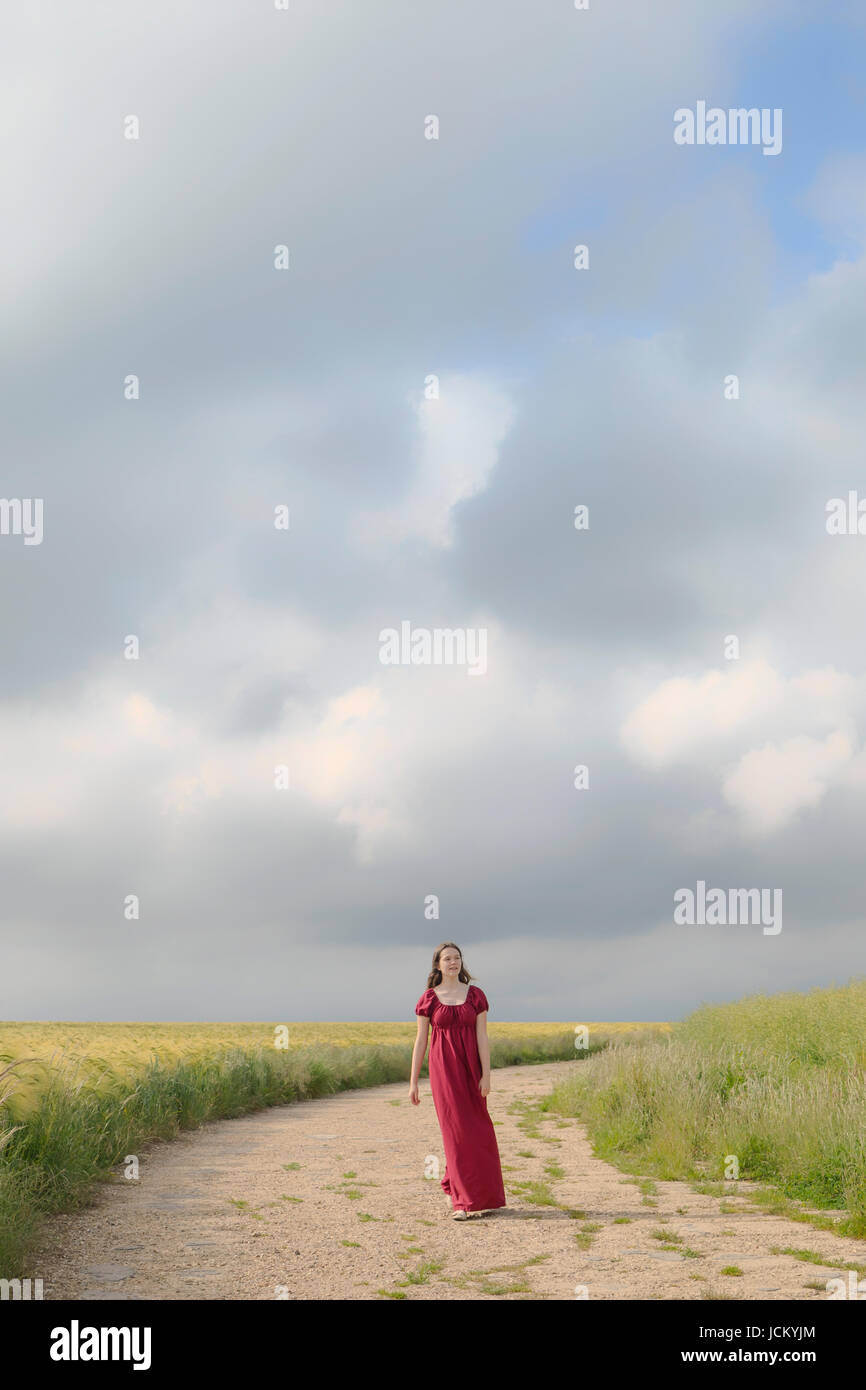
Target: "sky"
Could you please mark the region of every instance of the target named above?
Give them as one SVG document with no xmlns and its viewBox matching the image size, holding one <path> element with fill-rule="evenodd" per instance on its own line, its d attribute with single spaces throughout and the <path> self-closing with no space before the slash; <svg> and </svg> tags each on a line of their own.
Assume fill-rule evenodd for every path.
<svg viewBox="0 0 866 1390">
<path fill-rule="evenodd" d="M 839 984 L 864 973 L 866 515 L 863 435 L 866 363 L 866 19 L 858 4 L 731 0 L 724 4 L 573 1 L 211 0 L 207 6 L 86 2 L 23 6 L 5 22 L 0 103 L 4 171 L 0 607 L 1 1018 L 83 1020 L 411 1020 L 439 941 L 457 941 L 496 1021 L 678 1019 L 704 1002 Z M 677 111 L 774 111 L 782 145 L 676 143 Z M 779 921 L 676 921 L 677 893 L 712 889 L 779 893 Z M 387 631 L 465 633 L 474 665 L 447 641 L 403 665 L 383 661 Z M 828 504 L 856 494 L 845 534 L 828 532 Z"/>
</svg>

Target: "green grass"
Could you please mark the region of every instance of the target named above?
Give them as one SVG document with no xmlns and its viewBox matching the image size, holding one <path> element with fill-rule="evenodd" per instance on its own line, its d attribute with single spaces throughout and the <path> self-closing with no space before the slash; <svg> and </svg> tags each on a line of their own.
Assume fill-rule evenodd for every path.
<svg viewBox="0 0 866 1390">
<path fill-rule="evenodd" d="M 528 1268 L 541 1264 L 551 1257 L 547 1254 L 540 1254 L 521 1262 L 493 1267 L 488 1270 L 473 1270 L 463 1274 L 443 1277 L 446 1282 L 459 1289 L 470 1289 L 475 1292 L 495 1297 L 515 1293 L 533 1294 L 527 1275 Z M 513 1276 L 504 1280 L 490 1278 L 499 1275 Z"/>
<path fill-rule="evenodd" d="M 740 1179 L 767 1185 L 811 1219 L 810 1212 L 837 1213 L 829 1224 L 837 1234 L 866 1237 L 866 981 L 856 979 L 844 988 L 749 998 L 730 1005 L 703 1006 L 665 1036 L 650 1032 L 613 1038 L 607 1050 L 573 1072 L 551 1097 L 553 1109 L 586 1122 L 597 1154 L 628 1171 L 649 1173 L 657 1178 L 694 1180 L 696 1189 L 733 1199 L 737 1183 L 725 1181 L 731 1155 L 737 1159 Z M 651 1188 L 640 1184 L 646 1206 Z M 742 1210 L 726 1202 L 721 1211 Z M 817 1218 L 827 1228 L 827 1216 Z"/>
<path fill-rule="evenodd" d="M 547 1183 L 541 1180 L 534 1180 L 521 1183 L 515 1183 L 509 1186 L 509 1191 L 530 1205 L 549 1206 L 557 1206 L 558 1204 Z"/>
<path fill-rule="evenodd" d="M 818 1252 L 800 1248 L 790 1247 L 775 1247 L 771 1247 L 771 1253 L 786 1255 L 803 1262 L 815 1264 L 825 1268 L 852 1269 L 860 1276 L 866 1275 L 866 1265 L 851 1260 L 845 1261 L 823 1256 Z"/>
<path fill-rule="evenodd" d="M 589 1249 L 595 1237 L 599 1231 L 604 1228 L 600 1223 L 585 1222 L 575 1234 L 575 1240 L 579 1248 L 583 1250 Z"/>
<path fill-rule="evenodd" d="M 423 1285 L 429 1283 L 431 1275 L 438 1272 L 442 1267 L 441 1263 L 427 1261 L 421 1264 L 413 1271 L 408 1271 L 405 1279 L 399 1282 L 398 1287 Z"/>
</svg>

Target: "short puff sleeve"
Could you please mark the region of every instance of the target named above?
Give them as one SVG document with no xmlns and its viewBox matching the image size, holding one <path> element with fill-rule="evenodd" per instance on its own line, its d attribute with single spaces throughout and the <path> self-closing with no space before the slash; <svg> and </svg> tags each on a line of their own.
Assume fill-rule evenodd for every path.
<svg viewBox="0 0 866 1390">
<path fill-rule="evenodd" d="M 489 1005 L 486 997 L 483 991 L 475 985 L 473 1000 L 476 1014 L 482 1012 L 489 1011 Z"/>
<path fill-rule="evenodd" d="M 429 1018 L 432 1010 L 433 992 L 431 989 L 427 989 L 417 1002 L 415 1009 L 415 1014 Z"/>
</svg>

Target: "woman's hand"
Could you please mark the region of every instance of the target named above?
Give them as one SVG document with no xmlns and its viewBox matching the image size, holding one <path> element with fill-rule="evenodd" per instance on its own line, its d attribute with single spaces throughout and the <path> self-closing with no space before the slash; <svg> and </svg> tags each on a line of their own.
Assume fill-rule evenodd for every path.
<svg viewBox="0 0 866 1390">
<path fill-rule="evenodd" d="M 483 1074 L 479 1082 L 480 1093 L 482 1097 L 487 1097 L 490 1093 L 490 1079 L 489 1075 L 485 1075 Z"/>
<path fill-rule="evenodd" d="M 418 1084 L 416 1083 L 410 1085 L 409 1098 L 413 1105 L 417 1105 L 420 1103 L 419 1088 Z"/>
</svg>

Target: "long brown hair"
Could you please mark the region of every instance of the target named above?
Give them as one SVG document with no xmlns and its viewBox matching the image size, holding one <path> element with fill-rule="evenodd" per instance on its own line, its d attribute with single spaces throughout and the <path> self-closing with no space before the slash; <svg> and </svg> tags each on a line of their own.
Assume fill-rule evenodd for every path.
<svg viewBox="0 0 866 1390">
<path fill-rule="evenodd" d="M 442 952 L 449 947 L 458 951 L 461 958 L 461 967 L 458 978 L 463 983 L 470 983 L 473 978 L 466 968 L 463 962 L 463 954 L 461 949 L 454 941 L 447 941 L 439 944 L 433 954 L 432 968 L 427 980 L 427 988 L 435 988 L 442 982 L 442 972 L 439 966 L 439 960 Z"/>
</svg>

